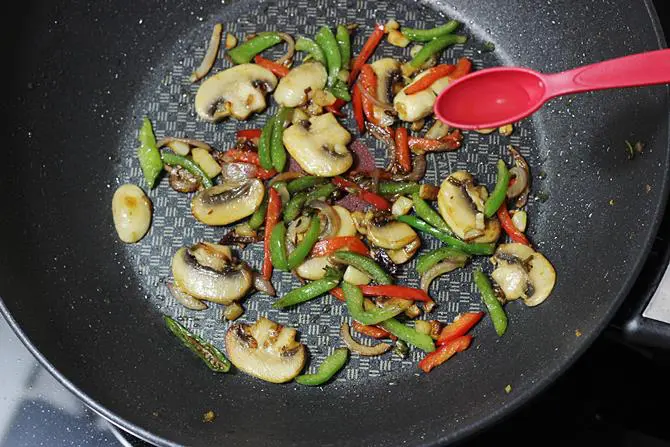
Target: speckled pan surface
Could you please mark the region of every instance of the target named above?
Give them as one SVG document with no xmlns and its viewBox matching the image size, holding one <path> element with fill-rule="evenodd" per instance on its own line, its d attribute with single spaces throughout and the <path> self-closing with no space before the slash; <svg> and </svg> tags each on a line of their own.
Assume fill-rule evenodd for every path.
<svg viewBox="0 0 670 447">
<path fill-rule="evenodd" d="M 14 24 L 11 82 L 3 112 L 8 165 L 0 177 L 4 206 L 0 218 L 0 294 L 6 307 L 33 345 L 70 385 L 88 397 L 96 409 L 140 436 L 160 444 L 311 445 L 422 445 L 454 440 L 509 412 L 555 377 L 598 332 L 627 291 L 641 263 L 666 195 L 668 160 L 668 91 L 662 87 L 596 93 L 556 100 L 523 124 L 510 140 L 528 156 L 535 174 L 534 191 L 549 194 L 547 202 L 531 202 L 531 237 L 557 268 L 560 280 L 550 301 L 533 310 L 510 304 L 510 332 L 498 341 L 487 321 L 478 327 L 474 349 L 427 376 L 416 374 L 415 357 L 403 360 L 390 356 L 366 360 L 355 357 L 337 381 L 321 389 L 269 385 L 240 374 L 213 375 L 167 334 L 158 316 L 169 313 L 200 333 L 220 343 L 226 328 L 217 305 L 202 313 L 184 310 L 170 299 L 163 281 L 169 277 L 169 259 L 177 247 L 201 240 L 216 241 L 226 230 L 205 228 L 190 217 L 188 197 L 170 192 L 165 182 L 150 194 L 156 211 L 152 232 L 142 243 L 128 248 L 115 240 L 110 211 L 111 194 L 119 182 L 141 181 L 133 155 L 139 118 L 146 113 L 154 120 L 157 134 L 200 137 L 223 149 L 232 143 L 237 122 L 209 125 L 195 118 L 192 105 L 195 89 L 185 80 L 203 52 L 213 22 L 237 34 L 273 28 L 310 36 L 322 24 L 354 22 L 364 25 L 355 41 L 358 48 L 373 23 L 395 18 L 408 25 L 429 26 L 442 22 L 441 14 L 462 20 L 472 42 L 446 51 L 445 61 L 467 54 L 480 67 L 501 64 L 525 65 L 543 71 L 557 71 L 593 61 L 659 48 L 655 23 L 645 3 L 623 1 L 593 2 L 577 8 L 569 1 L 468 2 L 278 1 L 266 2 L 81 2 L 30 4 Z M 287 312 L 269 311 L 272 319 L 298 328 L 317 363 L 338 343 L 337 327 L 347 312 L 328 297 Z M 469 168 L 483 184 L 493 183 L 495 162 L 510 139 L 469 133 L 463 150 L 430 158 L 428 179 L 436 182 L 452 169 Z M 441 319 L 480 306 L 469 290 L 469 269 L 435 286 Z M 245 301 L 246 321 L 268 312 L 268 298 L 258 294 Z M 642 139 L 648 144 L 644 154 L 629 162 L 624 151 L 624 139 Z M 201 414 L 211 408 L 218 416 L 214 423 L 202 424 Z M 259 265 L 256 247 L 240 254 L 252 264 Z M 479 51 L 486 39 L 497 45 L 494 54 Z M 267 113 L 242 126 L 255 128 L 267 118 Z M 296 285 L 286 276 L 281 281 L 282 292 Z M 374 151 L 380 166 L 386 161 L 381 146 Z M 404 54 L 385 45 L 385 54 Z M 227 66 L 220 57 L 215 69 Z"/>
</svg>

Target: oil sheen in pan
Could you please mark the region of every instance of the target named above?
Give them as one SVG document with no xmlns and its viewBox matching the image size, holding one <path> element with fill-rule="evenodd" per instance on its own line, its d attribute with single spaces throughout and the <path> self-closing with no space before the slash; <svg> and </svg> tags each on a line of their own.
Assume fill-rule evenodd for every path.
<svg viewBox="0 0 670 447">
<path fill-rule="evenodd" d="M 354 55 L 358 52 L 376 23 L 396 17 L 403 25 L 426 28 L 442 24 L 448 19 L 429 8 L 419 8 L 410 2 L 372 2 L 352 1 L 353 9 L 343 2 L 320 1 L 315 5 L 307 0 L 280 0 L 260 13 L 234 17 L 226 16 L 226 11 L 212 11 L 212 16 L 203 21 L 201 26 L 185 33 L 169 51 L 164 64 L 148 72 L 147 79 L 127 113 L 127 117 L 149 115 L 159 139 L 165 136 L 189 137 L 204 140 L 221 151 L 232 146 L 236 129 L 260 128 L 277 107 L 244 121 L 229 120 L 215 125 L 198 119 L 194 111 L 194 99 L 199 83 L 191 84 L 188 78 L 203 57 L 213 24 L 223 22 L 225 31 L 235 34 L 240 39 L 247 34 L 264 30 L 276 30 L 311 37 L 322 24 L 357 23 L 360 27 L 353 37 Z M 145 291 L 137 298 L 150 300 L 160 312 L 172 316 L 219 346 L 223 346 L 223 336 L 228 323 L 222 322 L 223 307 L 212 303 L 206 311 L 186 310 L 172 298 L 165 284 L 171 278 L 170 259 L 179 247 L 202 241 L 216 242 L 226 232 L 226 228 L 212 228 L 196 222 L 190 212 L 190 195 L 172 192 L 165 178 L 157 188 L 149 193 L 154 205 L 154 219 L 150 233 L 138 244 L 125 247 L 128 267 L 135 272 Z M 288 311 L 271 309 L 272 298 L 256 293 L 242 301 L 245 312 L 240 321 L 255 321 L 260 315 L 298 329 L 302 342 L 308 345 L 313 364 L 318 364 L 341 343 L 338 333 L 340 324 L 349 319 L 344 305 L 328 295 Z M 493 186 L 496 174 L 495 162 L 501 156 L 510 161 L 506 148 L 510 143 L 521 150 L 532 166 L 539 166 L 534 156 L 535 138 L 531 119 L 517 125 L 513 137 L 502 137 L 496 131 L 488 135 L 465 132 L 464 146 L 458 152 L 429 155 L 426 182 L 438 184 L 450 171 L 467 168 L 482 184 Z M 481 303 L 471 284 L 471 269 L 462 269 L 433 282 L 431 293 L 439 307 L 426 318 L 450 321 L 459 313 L 481 309 Z M 403 359 L 391 353 L 372 358 L 353 356 L 337 381 L 355 382 L 359 379 L 382 377 L 387 381 L 397 374 L 413 374 L 423 353 L 412 348 L 408 357 Z M 473 37 L 466 26 L 460 31 L 470 35 L 469 43 L 448 48 L 439 61 L 452 64 L 461 56 L 472 58 L 475 69 L 502 64 L 495 52 L 486 52 L 484 42 Z M 142 175 L 134 155 L 137 122 L 130 120 L 119 150 L 121 163 L 116 167 L 119 183 L 132 182 L 143 186 Z M 384 41 L 373 58 L 390 57 L 408 59 L 411 45 L 404 49 L 394 47 Z M 253 244 L 237 254 L 255 268 L 261 268 L 262 244 Z M 275 272 L 273 282 L 280 296 L 298 285 L 298 281 L 286 273 Z M 362 140 L 374 155 L 378 168 L 386 165 L 386 149 L 367 134 Z M 403 267 L 397 282 L 417 287 L 413 261 Z M 222 46 L 212 73 L 230 66 Z M 423 250 L 439 246 L 432 238 L 422 236 Z M 355 122 L 348 116 L 343 123 L 356 138 Z M 316 10 L 327 10 L 327 16 L 313 21 L 304 18 L 316 15 Z M 537 205 L 531 200 L 528 211 L 531 222 L 537 214 Z M 356 8 L 367 9 L 366 17 L 351 14 Z M 269 51 L 268 58 L 283 53 L 283 48 Z M 297 53 L 295 65 L 300 63 L 303 54 Z M 534 178 L 536 191 L 539 180 Z"/>
</svg>

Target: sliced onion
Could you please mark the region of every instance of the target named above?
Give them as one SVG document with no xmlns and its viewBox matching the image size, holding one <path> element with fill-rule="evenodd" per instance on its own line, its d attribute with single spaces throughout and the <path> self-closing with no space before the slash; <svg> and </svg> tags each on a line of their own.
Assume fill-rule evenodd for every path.
<svg viewBox="0 0 670 447">
<path fill-rule="evenodd" d="M 515 161 L 515 166 L 510 170 L 511 174 L 515 176 L 516 180 L 515 184 L 508 188 L 507 195 L 508 198 L 512 198 L 517 197 L 515 205 L 518 209 L 526 205 L 530 189 L 530 175 L 529 166 L 527 162 L 524 158 L 513 146 L 509 145 L 508 149 Z"/>
<path fill-rule="evenodd" d="M 421 278 L 420 283 L 420 288 L 425 291 L 428 292 L 431 282 L 437 277 L 441 275 L 452 271 L 462 267 L 463 264 L 450 261 L 444 261 L 437 264 L 424 273 Z"/>
<path fill-rule="evenodd" d="M 413 158 L 412 172 L 405 174 L 397 174 L 392 177 L 393 180 L 398 181 L 420 181 L 425 176 L 427 165 L 425 154 L 415 154 Z"/>
<path fill-rule="evenodd" d="M 375 106 L 385 111 L 389 111 L 395 113 L 395 111 L 392 104 L 381 101 L 364 88 L 360 80 L 357 83 L 358 88 L 361 92 L 362 96 L 369 100 Z"/>
<path fill-rule="evenodd" d="M 449 126 L 436 118 L 434 123 L 424 136 L 424 138 L 431 139 L 440 139 L 446 136 L 449 132 Z"/>
<path fill-rule="evenodd" d="M 303 176 L 303 174 L 299 172 L 291 171 L 286 171 L 288 172 L 283 172 L 277 175 L 270 181 L 270 185 L 273 185 L 275 183 L 284 181 L 284 182 L 293 180 L 295 179 Z"/>
<path fill-rule="evenodd" d="M 340 229 L 341 221 L 339 216 L 335 209 L 322 200 L 314 200 L 308 203 L 309 207 L 316 209 L 320 211 L 320 216 L 324 217 L 326 221 L 324 224 L 322 219 L 322 230 L 319 239 L 321 240 L 331 238 L 336 236 Z"/>
<path fill-rule="evenodd" d="M 257 173 L 257 168 L 254 164 L 239 162 L 234 163 L 226 163 L 222 165 L 222 175 L 223 179 L 233 181 L 242 181 L 250 178 L 254 178 Z"/>
<path fill-rule="evenodd" d="M 197 299 L 186 293 L 172 283 L 167 283 L 167 286 L 175 300 L 181 304 L 185 307 L 192 310 L 204 310 L 208 308 L 207 304 Z"/>
<path fill-rule="evenodd" d="M 273 286 L 270 281 L 267 280 L 261 275 L 255 272 L 253 282 L 254 286 L 257 290 L 267 294 L 271 296 L 275 296 L 276 292 Z"/>
<path fill-rule="evenodd" d="M 211 69 L 215 62 L 218 52 L 221 40 L 222 30 L 222 25 L 217 22 L 213 29 L 209 44 L 203 59 L 198 67 L 191 75 L 190 80 L 192 83 L 197 81 L 204 77 Z"/>
<path fill-rule="evenodd" d="M 281 198 L 282 203 L 286 204 L 287 203 L 288 203 L 290 199 L 290 195 L 287 188 L 285 183 L 274 183 L 273 187 L 279 194 Z"/>
<path fill-rule="evenodd" d="M 165 137 L 158 141 L 157 146 L 159 147 L 170 146 L 171 143 L 175 142 L 179 142 L 187 144 L 190 146 L 202 148 L 210 152 L 212 151 L 212 148 L 209 144 L 199 140 L 187 138 L 169 137 Z"/>
<path fill-rule="evenodd" d="M 286 53 L 280 58 L 275 62 L 285 66 L 289 66 L 292 61 L 295 51 L 295 42 L 293 38 L 288 34 L 279 31 L 278 35 L 287 43 L 288 47 Z"/>
<path fill-rule="evenodd" d="M 529 180 L 528 173 L 518 166 L 510 168 L 510 176 L 515 179 L 515 182 L 508 188 L 507 193 L 507 198 L 515 198 L 521 195 L 528 186 Z"/>
<path fill-rule="evenodd" d="M 299 216 L 299 217 L 290 222 L 287 230 L 286 239 L 292 243 L 292 244 L 296 244 L 298 235 L 305 233 L 309 229 L 310 219 L 306 216 Z"/>
<path fill-rule="evenodd" d="M 361 344 L 352 338 L 350 331 L 350 327 L 347 323 L 343 323 L 340 330 L 340 334 L 347 347 L 353 351 L 363 356 L 375 356 L 380 355 L 388 351 L 392 346 L 387 343 L 381 342 L 373 346 L 369 346 Z"/>
</svg>

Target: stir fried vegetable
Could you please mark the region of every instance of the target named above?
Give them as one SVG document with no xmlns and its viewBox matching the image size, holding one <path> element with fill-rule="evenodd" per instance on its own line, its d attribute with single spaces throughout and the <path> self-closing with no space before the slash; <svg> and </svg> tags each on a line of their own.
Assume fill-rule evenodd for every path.
<svg viewBox="0 0 670 447">
<path fill-rule="evenodd" d="M 342 66 L 342 60 L 338 43 L 330 28 L 326 26 L 322 26 L 316 34 L 315 37 L 316 42 L 323 52 L 326 59 L 328 71 L 328 86 L 332 87 L 338 78 L 339 73 Z"/>
<path fill-rule="evenodd" d="M 313 374 L 307 374 L 296 377 L 296 382 L 302 385 L 313 386 L 319 386 L 329 381 L 337 372 L 343 368 L 347 361 L 349 353 L 348 349 L 344 348 L 338 348 L 331 355 L 327 357 L 319 367 L 317 373 Z"/>
<path fill-rule="evenodd" d="M 258 54 L 275 45 L 279 44 L 282 40 L 281 36 L 275 32 L 264 32 L 228 51 L 228 55 L 235 64 L 239 64 L 248 63 Z"/>
<path fill-rule="evenodd" d="M 402 27 L 402 32 L 407 38 L 413 41 L 427 42 L 455 31 L 461 23 L 455 20 L 451 20 L 445 24 L 431 29 L 419 29 Z"/>
<path fill-rule="evenodd" d="M 173 166 L 180 166 L 184 168 L 192 174 L 199 178 L 200 181 L 205 188 L 210 188 L 214 186 L 213 183 L 207 174 L 203 171 L 201 167 L 191 160 L 187 158 L 167 151 L 159 153 L 163 163 Z"/>
<path fill-rule="evenodd" d="M 417 70 L 419 68 L 428 61 L 428 59 L 452 45 L 457 44 L 462 44 L 467 41 L 467 37 L 465 36 L 447 34 L 435 38 L 426 43 L 422 49 L 418 52 L 410 62 L 410 65 Z"/>
<path fill-rule="evenodd" d="M 163 317 L 166 325 L 171 332 L 187 347 L 194 353 L 203 360 L 210 369 L 215 372 L 228 372 L 231 366 L 230 362 L 220 350 L 197 335 L 191 332 L 175 320 L 168 316 L 164 315 Z"/>
<path fill-rule="evenodd" d="M 374 279 L 379 284 L 385 285 L 386 284 L 392 284 L 394 279 L 380 266 L 372 259 L 357 253 L 346 251 L 338 251 L 333 256 L 336 261 L 352 266 L 366 273 Z"/>
<path fill-rule="evenodd" d="M 326 59 L 324 54 L 321 48 L 317 43 L 310 39 L 305 37 L 300 37 L 296 42 L 296 50 L 306 52 L 310 55 L 312 59 L 325 65 L 326 65 Z"/>
<path fill-rule="evenodd" d="M 147 185 L 150 189 L 154 187 L 157 179 L 163 169 L 163 163 L 156 141 L 150 120 L 144 116 L 138 138 L 141 144 L 137 151 L 137 154 L 144 177 Z"/>
<path fill-rule="evenodd" d="M 494 292 L 490 282 L 486 275 L 480 270 L 475 270 L 474 275 L 474 282 L 480 292 L 483 301 L 487 308 L 497 334 L 501 336 L 506 332 L 508 321 L 507 316 L 500 302 L 497 298 Z"/>
<path fill-rule="evenodd" d="M 335 269 L 329 269 L 326 275 L 323 279 L 314 281 L 296 289 L 294 289 L 279 300 L 276 301 L 273 305 L 274 308 L 280 309 L 292 306 L 311 300 L 320 296 L 336 287 L 342 278 L 342 272 Z"/>
</svg>

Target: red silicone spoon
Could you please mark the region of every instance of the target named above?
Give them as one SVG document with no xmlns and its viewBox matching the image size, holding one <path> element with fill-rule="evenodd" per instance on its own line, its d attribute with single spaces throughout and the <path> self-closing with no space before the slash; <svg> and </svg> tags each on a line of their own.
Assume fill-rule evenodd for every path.
<svg viewBox="0 0 670 447">
<path fill-rule="evenodd" d="M 478 71 L 452 82 L 438 97 L 434 106 L 435 115 L 442 121 L 453 127 L 464 129 L 494 128 L 517 121 L 528 116 L 536 111 L 549 99 L 563 95 L 603 89 L 670 83 L 670 49 L 663 49 L 609 60 L 554 74 L 543 74 L 526 68 L 512 67 L 499 67 Z"/>
</svg>

